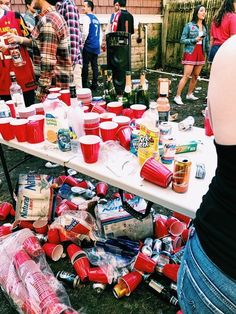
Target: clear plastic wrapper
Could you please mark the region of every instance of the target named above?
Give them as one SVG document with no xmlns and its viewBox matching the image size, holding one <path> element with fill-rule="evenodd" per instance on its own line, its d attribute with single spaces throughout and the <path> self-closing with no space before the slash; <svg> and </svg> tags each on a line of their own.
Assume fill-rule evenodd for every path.
<svg viewBox="0 0 236 314">
<path fill-rule="evenodd" d="M 2 289 L 19 313 L 36 314 L 46 314 L 79 313 L 70 307 L 70 303 L 69 298 L 63 286 L 54 276 L 49 266 L 46 261 L 45 256 L 39 243 L 33 233 L 28 229 L 23 229 L 10 235 L 3 240 L 0 240 L 0 253 L 1 257 L 0 262 L 0 285 Z"/>
</svg>

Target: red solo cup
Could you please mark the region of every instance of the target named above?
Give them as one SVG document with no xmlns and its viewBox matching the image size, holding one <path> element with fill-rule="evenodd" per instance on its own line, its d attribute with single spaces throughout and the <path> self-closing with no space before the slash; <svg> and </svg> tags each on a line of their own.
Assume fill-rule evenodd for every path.
<svg viewBox="0 0 236 314">
<path fill-rule="evenodd" d="M 131 128 L 127 126 L 120 127 L 116 134 L 116 139 L 119 140 L 121 146 L 123 146 L 126 150 L 130 150 L 130 145 L 132 129 Z"/>
<path fill-rule="evenodd" d="M 28 120 L 26 119 L 12 119 L 12 121 L 10 123 L 12 127 L 13 132 L 18 142 L 25 142 L 27 139 L 27 126 Z"/>
<path fill-rule="evenodd" d="M 172 236 L 172 241 L 173 249 L 176 249 L 182 246 L 182 238 L 179 236 L 175 236 L 177 237 Z"/>
<path fill-rule="evenodd" d="M 154 233 L 156 238 L 161 238 L 167 236 L 169 234 L 168 231 L 167 227 L 165 223 L 162 219 L 163 218 L 158 218 L 155 222 L 154 229 Z"/>
<path fill-rule="evenodd" d="M 122 102 L 111 102 L 107 104 L 107 111 L 110 112 L 117 114 L 115 115 L 120 115 L 122 113 L 123 107 L 123 106 Z"/>
<path fill-rule="evenodd" d="M 190 233 L 190 229 L 184 229 L 181 235 L 182 241 L 185 243 L 188 241 Z"/>
<path fill-rule="evenodd" d="M 178 271 L 180 266 L 181 265 L 175 264 L 166 264 L 163 266 L 162 273 L 162 274 L 171 280 L 175 282 L 177 282 Z"/>
<path fill-rule="evenodd" d="M 104 182 L 98 182 L 96 185 L 96 192 L 97 196 L 102 197 L 100 198 L 104 198 L 106 195 L 108 191 L 108 185 Z"/>
<path fill-rule="evenodd" d="M 133 111 L 133 114 L 135 119 L 139 119 L 142 118 L 143 115 L 147 108 L 145 105 L 141 104 L 133 104 L 135 105 L 131 105 L 130 107 Z"/>
<path fill-rule="evenodd" d="M 69 257 L 72 264 L 74 263 L 75 259 L 78 255 L 85 256 L 86 256 L 86 253 L 78 246 L 74 244 L 70 244 L 67 248 L 67 253 Z"/>
<path fill-rule="evenodd" d="M 99 130 L 99 126 L 98 126 L 94 128 L 84 128 L 85 134 L 88 135 L 92 135 L 99 136 L 100 135 Z"/>
<path fill-rule="evenodd" d="M 140 171 L 140 176 L 146 180 L 164 188 L 168 187 L 172 179 L 173 173 L 164 165 L 157 161 L 152 157 L 146 160 L 142 166 L 141 170 Z"/>
<path fill-rule="evenodd" d="M 6 103 L 9 108 L 11 113 L 11 117 L 14 118 L 16 118 L 15 104 L 14 101 L 10 100 L 9 100 L 7 101 L 6 102 Z"/>
<path fill-rule="evenodd" d="M 165 225 L 166 223 L 167 228 L 171 228 L 170 227 L 172 224 L 173 223 L 180 220 L 178 220 L 178 219 L 172 216 L 167 219 Z"/>
<path fill-rule="evenodd" d="M 104 108 L 105 110 L 106 108 L 106 101 L 101 99 L 101 97 L 93 97 L 91 104 L 92 106 L 97 105 L 98 105 Z"/>
<path fill-rule="evenodd" d="M 21 221 L 16 221 L 14 222 L 13 227 L 19 227 L 21 229 L 27 228 L 31 230 L 34 230 L 33 223 L 33 222 L 25 220 L 25 221 L 23 220 Z"/>
<path fill-rule="evenodd" d="M 50 94 L 53 93 L 60 93 L 61 89 L 60 87 L 51 87 L 53 88 L 49 88 L 49 90 L 48 90 Z"/>
<path fill-rule="evenodd" d="M 44 115 L 45 112 L 44 111 L 43 103 L 38 103 L 31 105 L 35 108 L 36 112 L 36 115 Z"/>
<path fill-rule="evenodd" d="M 103 122 L 112 121 L 113 117 L 117 116 L 116 115 L 115 113 L 109 112 L 105 112 L 101 114 L 100 115 L 100 122 Z"/>
<path fill-rule="evenodd" d="M 76 90 L 77 98 L 81 99 L 85 99 L 89 97 L 91 97 L 91 101 L 92 99 L 92 93 L 90 89 L 88 88 L 80 88 Z"/>
<path fill-rule="evenodd" d="M 70 210 L 78 210 L 78 205 L 77 205 L 71 201 L 66 199 L 65 199 L 61 202 L 64 203 L 68 206 Z M 82 180 L 81 184 L 83 182 Z"/>
<path fill-rule="evenodd" d="M 118 125 L 117 123 L 110 121 L 106 122 L 104 122 L 100 123 L 99 128 L 100 126 L 100 133 L 103 141 L 115 140 L 116 139 L 116 135 L 115 137 L 117 131 Z"/>
<path fill-rule="evenodd" d="M 35 257 L 36 257 L 44 253 L 44 252 L 38 240 L 35 236 L 31 236 L 25 240 L 24 241 L 22 245 L 23 248 L 30 256 Z"/>
<path fill-rule="evenodd" d="M 106 284 L 110 283 L 107 275 L 103 269 L 104 268 L 98 267 L 92 267 L 94 268 L 90 268 L 88 274 L 89 281 L 94 282 L 96 282 Z"/>
<path fill-rule="evenodd" d="M 56 207 L 55 211 L 57 215 L 58 216 L 62 215 L 63 212 L 67 210 L 69 210 L 69 206 L 68 205 L 64 203 L 61 203 L 57 206 Z"/>
<path fill-rule="evenodd" d="M 132 109 L 130 108 L 126 108 L 122 110 L 122 115 L 130 118 L 131 119 L 135 118 L 134 117 L 134 113 Z"/>
<path fill-rule="evenodd" d="M 21 250 L 20 250 L 14 255 L 13 260 L 14 265 L 16 269 L 16 270 L 20 269 L 21 266 L 26 262 L 32 259 L 31 258 L 26 252 L 27 251 Z"/>
<path fill-rule="evenodd" d="M 66 229 L 68 231 L 69 231 L 80 234 L 88 234 L 91 230 L 91 226 L 84 220 L 86 219 L 82 220 L 82 219 L 80 220 L 76 218 L 72 218 L 74 219 L 70 222 L 68 222 L 68 226 L 69 225 Z M 86 215 L 88 214 L 85 211 Z M 73 226 L 72 224 L 73 221 Z"/>
<path fill-rule="evenodd" d="M 69 89 L 64 89 L 66 90 L 60 90 L 60 94 L 59 99 L 64 102 L 67 106 L 70 106 L 71 105 L 70 98 L 70 93 Z"/>
<path fill-rule="evenodd" d="M 211 126 L 210 122 L 209 117 L 204 116 L 206 117 L 204 119 L 204 123 L 205 135 L 208 136 L 212 136 L 214 134 L 212 129 Z"/>
<path fill-rule="evenodd" d="M 84 124 L 89 126 L 89 125 L 93 125 L 100 122 L 100 115 L 98 113 L 92 112 L 94 113 L 89 112 L 87 113 L 85 113 L 84 116 Z"/>
<path fill-rule="evenodd" d="M 62 230 L 59 230 L 60 243 L 61 242 L 67 242 L 72 240 L 67 236 L 66 231 Z"/>
<path fill-rule="evenodd" d="M 112 121 L 117 123 L 118 124 L 118 128 L 117 132 L 121 127 L 125 126 L 129 126 L 131 119 L 129 117 L 125 116 L 117 116 L 113 118 Z"/>
<path fill-rule="evenodd" d="M 136 258 L 134 265 L 134 269 L 137 270 L 148 273 L 153 273 L 155 269 L 156 263 L 153 259 L 141 252 L 139 252 Z"/>
<path fill-rule="evenodd" d="M 1 221 L 5 220 L 10 213 L 12 209 L 13 206 L 9 203 L 7 202 L 3 202 L 2 204 L 1 202 L 0 209 L 0 220 L 3 220 Z"/>
<path fill-rule="evenodd" d="M 44 135 L 41 127 L 39 121 L 29 121 L 27 125 L 27 140 L 28 142 L 33 144 L 43 142 L 44 140 Z"/>
<path fill-rule="evenodd" d="M 36 233 L 42 234 L 46 234 L 48 230 L 48 221 L 44 219 L 40 219 L 36 220 L 33 224 L 34 230 L 35 228 Z"/>
<path fill-rule="evenodd" d="M 187 226 L 183 223 L 179 221 L 176 221 L 172 223 L 169 228 L 169 233 L 174 236 L 180 236 L 186 227 Z"/>
<path fill-rule="evenodd" d="M 180 221 L 185 223 L 188 228 L 190 224 L 190 223 L 192 220 L 191 218 L 187 216 L 177 212 L 174 212 L 173 215 L 175 217 L 180 220 Z"/>
<path fill-rule="evenodd" d="M 87 280 L 88 280 L 88 276 L 90 268 L 90 266 L 89 261 L 85 252 L 78 246 L 74 244 L 72 244 L 67 247 L 67 252 L 69 256 L 75 270 L 78 275 L 83 282 Z"/>
<path fill-rule="evenodd" d="M 122 281 L 126 283 L 128 289 L 128 293 L 127 291 L 126 296 L 129 296 L 137 287 L 140 284 L 142 280 L 142 276 L 139 272 L 135 271 L 133 271 L 118 279 L 118 284 L 121 284 L 122 282 Z"/>
<path fill-rule="evenodd" d="M 18 109 L 18 113 L 20 118 L 26 119 L 31 116 L 36 114 L 36 111 L 34 106 L 30 107 L 32 106 L 29 107 Z"/>
<path fill-rule="evenodd" d="M 28 118 L 28 121 L 39 121 L 39 124 L 42 130 L 43 133 L 44 131 L 44 123 L 45 117 L 46 116 L 42 115 L 37 114 L 39 115 L 34 115 Z"/>
<path fill-rule="evenodd" d="M 98 105 L 93 105 L 95 106 L 92 106 L 91 112 L 95 112 L 99 114 L 105 113 L 106 111 L 104 108 Z"/>
<path fill-rule="evenodd" d="M 47 257 L 51 258 L 54 261 L 58 261 L 61 257 L 63 253 L 63 246 L 60 244 L 49 243 L 45 243 L 42 247 Z"/>
<path fill-rule="evenodd" d="M 12 233 L 12 228 L 13 228 L 11 224 L 6 224 L 8 225 L 4 225 L 0 226 L 0 238 L 8 235 Z"/>
<path fill-rule="evenodd" d="M 86 181 L 84 180 L 80 182 L 73 177 L 71 176 L 59 176 L 56 180 L 56 182 L 60 185 L 61 185 L 65 183 L 73 187 L 74 186 L 82 187 L 83 188 L 87 189 L 88 187 L 88 185 Z"/>
<path fill-rule="evenodd" d="M 60 239 L 59 230 L 56 228 L 50 228 L 48 231 L 47 235 L 48 241 L 49 243 L 58 244 L 61 242 Z"/>
<path fill-rule="evenodd" d="M 88 106 L 82 106 L 81 109 L 82 109 L 84 113 L 88 113 L 90 111 L 90 107 Z"/>
<path fill-rule="evenodd" d="M 3 139 L 7 141 L 14 139 L 14 135 L 12 127 L 10 124 L 10 123 L 12 120 L 12 118 L 1 118 L 0 121 L 0 132 L 1 134 Z"/>
<path fill-rule="evenodd" d="M 81 137 L 80 136 L 79 140 L 83 156 L 85 162 L 88 163 L 93 163 L 97 162 L 99 154 L 101 138 L 95 135 L 86 135 Z"/>
</svg>

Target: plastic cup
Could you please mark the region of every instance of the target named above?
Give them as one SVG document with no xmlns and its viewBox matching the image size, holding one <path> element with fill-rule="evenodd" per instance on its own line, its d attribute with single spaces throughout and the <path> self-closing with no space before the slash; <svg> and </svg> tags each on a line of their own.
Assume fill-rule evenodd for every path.
<svg viewBox="0 0 236 314">
<path fill-rule="evenodd" d="M 115 113 L 109 112 L 103 112 L 105 113 L 101 113 L 100 116 L 100 122 L 103 122 L 112 121 L 113 117 L 117 116 L 116 115 Z"/>
<path fill-rule="evenodd" d="M 59 230 L 56 228 L 52 228 L 54 229 L 49 229 L 47 235 L 49 244 L 50 243 L 59 244 L 60 242 Z"/>
<path fill-rule="evenodd" d="M 35 236 L 31 236 L 24 241 L 22 246 L 23 248 L 30 256 L 35 257 L 39 256 L 40 255 L 44 252 L 38 240 Z"/>
<path fill-rule="evenodd" d="M 108 190 L 108 185 L 104 182 L 98 182 L 96 186 L 96 192 L 97 196 L 102 197 L 100 198 L 104 198 L 107 194 Z"/>
<path fill-rule="evenodd" d="M 133 111 L 134 118 L 137 119 L 142 118 L 143 115 L 147 108 L 145 105 L 141 104 L 133 104 L 135 105 L 131 105 L 130 107 Z"/>
<path fill-rule="evenodd" d="M 168 187 L 172 179 L 173 173 L 165 166 L 151 157 L 145 161 L 140 171 L 140 176 L 146 180 L 164 188 Z"/>
<path fill-rule="evenodd" d="M 90 268 L 90 266 L 89 261 L 85 252 L 78 246 L 74 244 L 72 244 L 67 247 L 67 252 L 69 256 L 74 268 L 76 272 L 80 278 L 82 282 L 87 281 Z"/>
<path fill-rule="evenodd" d="M 88 106 L 82 106 L 81 109 L 82 109 L 84 113 L 88 113 L 90 111 L 90 107 Z"/>
<path fill-rule="evenodd" d="M 178 219 L 172 216 L 168 218 L 166 222 L 166 223 L 167 228 L 171 228 L 170 227 L 174 222 L 179 221 Z"/>
<path fill-rule="evenodd" d="M 123 106 L 122 102 L 111 102 L 107 104 L 107 111 L 110 112 L 117 114 L 115 115 L 120 115 L 122 113 L 123 107 Z"/>
<path fill-rule="evenodd" d="M 34 115 L 28 118 L 28 121 L 38 121 L 40 126 L 42 130 L 43 133 L 44 131 L 44 123 L 45 117 L 46 116 L 42 115 L 37 114 L 39 115 Z"/>
<path fill-rule="evenodd" d="M 67 106 L 70 106 L 71 105 L 70 98 L 70 93 L 69 89 L 63 89 L 65 90 L 60 90 L 59 94 L 60 93 L 59 99 L 64 102 Z"/>
<path fill-rule="evenodd" d="M 93 282 L 97 282 L 105 284 L 108 284 L 109 282 L 108 277 L 104 270 L 100 267 L 92 267 L 94 268 L 90 268 L 89 271 L 88 275 L 89 281 Z"/>
<path fill-rule="evenodd" d="M 117 132 L 121 127 L 125 126 L 129 126 L 131 119 L 129 117 L 125 116 L 117 116 L 113 118 L 112 121 L 117 123 L 118 125 L 118 127 Z"/>
<path fill-rule="evenodd" d="M 0 121 L 0 132 L 1 134 L 3 139 L 7 141 L 14 139 L 14 135 L 11 124 L 10 123 L 12 120 L 12 118 L 1 118 Z"/>
<path fill-rule="evenodd" d="M 51 258 L 54 261 L 58 261 L 61 257 L 63 253 L 63 246 L 60 244 L 49 243 L 45 243 L 42 247 L 47 257 Z"/>
<path fill-rule="evenodd" d="M 106 111 L 104 108 L 98 105 L 93 105 L 95 106 L 92 106 L 91 112 L 95 112 L 99 114 L 105 113 Z"/>
<path fill-rule="evenodd" d="M 42 234 L 46 234 L 48 230 L 48 221 L 43 219 L 40 219 L 36 220 L 33 224 L 34 230 L 35 228 L 36 233 Z"/>
<path fill-rule="evenodd" d="M 26 142 L 27 138 L 27 126 L 28 120 L 26 119 L 12 119 L 12 121 L 10 123 L 12 127 L 13 132 L 18 142 Z"/>
<path fill-rule="evenodd" d="M 190 229 L 184 229 L 181 235 L 181 238 L 184 243 L 186 243 L 188 240 L 190 233 Z"/>
<path fill-rule="evenodd" d="M 105 142 L 105 141 L 114 140 L 116 139 L 116 134 L 118 126 L 118 124 L 114 122 L 110 121 L 106 122 L 104 122 L 100 123 L 99 128 L 100 126 L 100 132 L 102 140 Z"/>
<path fill-rule="evenodd" d="M 15 266 L 16 270 L 18 270 L 21 266 L 22 265 L 26 262 L 32 259 L 31 258 L 24 250 L 20 250 L 18 251 L 17 251 L 13 258 L 13 262 Z"/>
<path fill-rule="evenodd" d="M 31 116 L 36 114 L 36 110 L 34 106 L 31 106 L 29 107 L 18 109 L 18 113 L 20 118 L 26 119 Z"/>
<path fill-rule="evenodd" d="M 121 143 L 119 144 L 125 148 L 125 149 L 130 150 L 130 145 L 132 129 L 131 128 L 127 126 L 120 127 L 116 134 L 116 139 Z"/>
<path fill-rule="evenodd" d="M 60 87 L 51 87 L 53 88 L 49 88 L 49 93 L 60 93 L 61 89 Z"/>
<path fill-rule="evenodd" d="M 4 202 L 0 204 L 0 219 L 1 221 L 6 220 L 7 216 L 9 215 L 11 211 L 13 206 L 9 203 L 8 202 Z"/>
<path fill-rule="evenodd" d="M 34 107 L 36 111 L 36 115 L 44 115 L 45 112 L 44 111 L 43 103 L 37 103 L 32 105 L 30 105 Z"/>
<path fill-rule="evenodd" d="M 126 108 L 122 110 L 122 115 L 130 118 L 131 119 L 135 118 L 134 117 L 134 113 L 132 109 L 130 108 Z"/>
<path fill-rule="evenodd" d="M 160 238 L 162 238 L 168 235 L 169 233 L 166 225 L 164 220 L 162 218 L 158 218 L 155 222 L 154 229 L 155 237 L 159 239 Z"/>
<path fill-rule="evenodd" d="M 173 215 L 175 217 L 186 224 L 187 228 L 189 226 L 192 219 L 189 217 L 183 214 L 176 212 L 174 212 Z"/>
<path fill-rule="evenodd" d="M 176 221 L 172 223 L 169 228 L 169 233 L 174 236 L 180 236 L 186 227 L 187 226 L 183 223 L 179 221 Z"/>
<path fill-rule="evenodd" d="M 142 271 L 148 273 L 153 273 L 155 269 L 156 263 L 153 259 L 141 252 L 139 252 L 136 258 L 134 265 L 134 269 L 137 270 Z"/>
<path fill-rule="evenodd" d="M 128 294 L 127 292 L 126 296 L 129 296 L 137 287 L 141 282 L 142 280 L 142 276 L 139 272 L 135 271 L 133 271 L 120 278 L 119 277 L 118 283 L 121 283 L 123 281 L 125 282 L 128 288 Z"/>
<path fill-rule="evenodd" d="M 32 144 L 39 143 L 44 141 L 44 133 L 43 133 L 41 125 L 39 121 L 28 121 L 27 128 L 27 141 Z"/>
<path fill-rule="evenodd" d="M 180 266 L 181 265 L 176 264 L 167 264 L 163 266 L 162 274 L 168 278 L 172 281 L 177 282 L 178 271 Z"/>
<path fill-rule="evenodd" d="M 9 108 L 11 113 L 11 117 L 14 118 L 16 118 L 15 104 L 14 101 L 10 100 L 9 100 L 7 101 L 6 102 L 6 103 Z"/>
<path fill-rule="evenodd" d="M 12 233 L 12 225 L 10 224 L 8 225 L 4 225 L 0 226 L 0 237 L 4 237 Z"/>
<path fill-rule="evenodd" d="M 88 163 L 93 163 L 97 162 L 99 154 L 101 140 L 99 136 L 93 135 L 87 135 L 80 137 L 79 140 L 83 156 L 85 162 Z"/>
</svg>

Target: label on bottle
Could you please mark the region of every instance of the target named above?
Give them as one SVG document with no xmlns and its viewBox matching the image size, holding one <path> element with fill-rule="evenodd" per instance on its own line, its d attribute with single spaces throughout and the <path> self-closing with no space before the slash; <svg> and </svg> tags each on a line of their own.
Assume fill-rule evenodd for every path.
<svg viewBox="0 0 236 314">
<path fill-rule="evenodd" d="M 126 85 L 125 88 L 124 92 L 128 94 L 131 93 L 132 89 L 130 85 Z"/>
<path fill-rule="evenodd" d="M 6 118 L 11 117 L 10 111 L 8 107 L 7 108 L 4 106 L 0 106 L 0 118 Z"/>
<path fill-rule="evenodd" d="M 20 67 L 18 66 L 22 66 L 26 63 L 25 62 L 22 58 L 19 47 L 18 45 L 10 45 L 9 50 L 10 53 L 14 64 L 15 66 Z"/>
<path fill-rule="evenodd" d="M 11 95 L 11 97 L 15 104 L 17 110 L 18 109 L 25 108 L 25 106 L 23 94 L 19 93 L 15 93 Z"/>
</svg>

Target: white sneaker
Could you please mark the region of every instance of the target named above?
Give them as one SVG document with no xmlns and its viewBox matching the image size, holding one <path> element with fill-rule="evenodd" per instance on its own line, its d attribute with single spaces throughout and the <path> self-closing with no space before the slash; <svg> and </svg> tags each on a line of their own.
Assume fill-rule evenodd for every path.
<svg viewBox="0 0 236 314">
<path fill-rule="evenodd" d="M 174 102 L 178 105 L 184 105 L 184 102 L 183 104 L 181 96 L 175 96 L 174 98 Z"/>
<path fill-rule="evenodd" d="M 187 93 L 186 98 L 188 100 L 193 100 L 194 101 L 199 99 L 199 98 L 193 95 L 193 93 L 192 93 L 188 95 Z"/>
<path fill-rule="evenodd" d="M 60 165 L 56 163 L 46 162 L 45 167 L 48 168 L 55 168 L 60 166 Z"/>
</svg>

